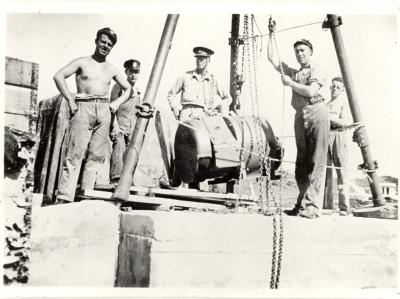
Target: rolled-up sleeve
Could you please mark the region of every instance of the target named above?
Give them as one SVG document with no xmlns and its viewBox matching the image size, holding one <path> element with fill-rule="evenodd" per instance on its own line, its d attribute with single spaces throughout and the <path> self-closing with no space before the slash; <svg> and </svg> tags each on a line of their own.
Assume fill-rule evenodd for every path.
<svg viewBox="0 0 400 299">
<path fill-rule="evenodd" d="M 294 75 L 297 71 L 296 69 L 292 68 L 287 64 L 285 62 L 281 62 L 282 69 L 284 74 L 288 76 L 293 77 Z M 280 65 L 276 67 L 276 69 L 279 73 L 281 71 Z"/>
<path fill-rule="evenodd" d="M 325 75 L 321 67 L 317 64 L 313 64 L 310 71 L 310 75 L 307 81 L 308 84 L 306 85 L 310 85 L 315 82 L 321 86 L 325 85 L 326 79 Z"/>
<path fill-rule="evenodd" d="M 179 101 L 178 93 L 182 91 L 183 87 L 184 78 L 183 76 L 179 76 L 175 83 L 169 91 L 167 97 L 167 99 L 171 109 L 173 109 L 177 107 L 179 107 L 180 110 L 181 108 L 180 99 Z"/>
</svg>

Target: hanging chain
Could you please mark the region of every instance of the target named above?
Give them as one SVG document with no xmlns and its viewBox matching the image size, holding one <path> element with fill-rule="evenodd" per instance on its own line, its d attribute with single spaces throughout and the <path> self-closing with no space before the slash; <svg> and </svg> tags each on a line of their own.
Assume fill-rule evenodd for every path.
<svg viewBox="0 0 400 299">
<path fill-rule="evenodd" d="M 239 200 L 241 199 L 242 195 L 242 189 L 243 181 L 245 177 L 246 171 L 246 163 L 244 160 L 244 150 L 243 152 L 245 141 L 244 143 L 245 139 L 244 129 L 245 121 L 243 117 L 241 119 L 241 140 L 240 159 L 240 166 L 238 184 L 238 189 L 239 187 L 238 196 Z M 236 211 L 238 211 L 239 203 L 237 200 L 236 205 Z"/>
<path fill-rule="evenodd" d="M 241 199 L 243 186 L 243 182 L 246 172 L 246 163 L 244 160 L 244 150 L 243 152 L 244 144 L 244 137 L 245 139 L 244 129 L 245 121 L 243 117 L 241 117 L 241 143 L 240 158 L 239 175 L 237 183 L 238 183 L 238 196 L 239 200 Z M 245 53 L 248 51 L 245 51 L 246 45 L 246 43 L 243 47 L 242 51 L 241 64 L 241 80 L 245 80 L 246 71 L 245 64 Z M 244 17 L 244 23 L 243 30 L 242 34 L 244 39 L 248 40 L 248 18 L 246 14 Z M 236 213 L 238 210 L 239 202 L 237 200 L 236 205 Z M 235 62 L 235 75 L 237 72 L 237 66 Z M 237 52 L 238 51 L 238 47 L 236 47 Z"/>
<path fill-rule="evenodd" d="M 271 267 L 271 272 L 270 289 L 277 289 L 279 285 L 280 274 L 281 270 L 282 259 L 283 249 L 283 229 L 282 206 L 282 174 L 279 181 L 279 200 L 277 200 L 275 195 L 273 195 L 273 199 L 276 210 L 273 216 L 273 243 Z M 280 72 L 283 76 L 283 70 L 282 63 L 280 59 L 276 39 L 274 33 L 276 29 L 276 24 L 270 15 L 268 28 L 270 34 L 268 47 L 272 44 L 272 56 L 275 49 L 277 54 L 280 68 Z M 277 219 L 279 219 L 279 246 L 277 243 Z M 282 116 L 282 123 L 284 120 L 284 113 Z M 283 98 L 285 94 L 283 91 Z M 283 130 L 283 123 L 282 125 L 282 132 Z"/>
</svg>

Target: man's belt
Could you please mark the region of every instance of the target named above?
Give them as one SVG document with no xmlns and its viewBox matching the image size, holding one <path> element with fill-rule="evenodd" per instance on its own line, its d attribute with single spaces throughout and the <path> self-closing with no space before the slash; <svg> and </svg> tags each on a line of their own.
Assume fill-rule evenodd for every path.
<svg viewBox="0 0 400 299">
<path fill-rule="evenodd" d="M 322 96 L 318 94 L 314 96 L 315 97 L 310 98 L 309 102 L 311 105 L 316 104 L 322 102 L 324 102 L 324 97 L 322 97 Z"/>
<path fill-rule="evenodd" d="M 204 105 L 192 103 L 186 103 L 181 105 L 183 106 L 181 107 L 186 108 L 204 108 Z"/>
<path fill-rule="evenodd" d="M 87 102 L 104 103 L 109 103 L 109 99 L 108 97 L 100 96 L 78 96 L 75 98 L 75 102 Z"/>
</svg>

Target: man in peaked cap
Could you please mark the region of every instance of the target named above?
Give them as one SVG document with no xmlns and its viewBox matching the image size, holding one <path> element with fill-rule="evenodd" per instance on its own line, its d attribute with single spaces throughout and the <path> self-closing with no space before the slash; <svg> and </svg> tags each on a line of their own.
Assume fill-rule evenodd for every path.
<svg viewBox="0 0 400 299">
<path fill-rule="evenodd" d="M 111 113 L 115 113 L 121 104 L 128 100 L 130 93 L 130 85 L 117 68 L 106 60 L 108 55 L 117 41 L 117 36 L 109 27 L 98 30 L 95 41 L 95 52 L 90 56 L 77 58 L 62 68 L 55 74 L 54 79 L 57 88 L 68 102 L 71 115 L 66 157 L 64 162 L 61 179 L 58 188 L 57 203 L 73 202 L 83 159 L 86 157 L 82 174 L 81 189 L 93 189 L 97 178 L 97 174 L 103 165 L 108 152 Z M 110 85 L 112 80 L 119 84 L 123 92 L 116 100 L 110 103 L 108 96 Z M 66 83 L 66 79 L 75 74 L 76 78 L 77 94 L 73 96 Z"/>
<path fill-rule="evenodd" d="M 291 210 L 284 212 L 290 215 L 295 215 L 307 218 L 317 218 L 320 214 L 324 193 L 324 188 L 327 160 L 329 127 L 328 110 L 320 93 L 320 89 L 325 84 L 325 79 L 321 67 L 312 61 L 313 47 L 311 42 L 306 39 L 302 39 L 295 42 L 293 46 L 296 58 L 300 65 L 300 69 L 292 68 L 282 61 L 280 64 L 277 58 L 273 56 L 271 49 L 271 38 L 268 47 L 268 58 L 277 71 L 281 73 L 281 77 L 282 83 L 292 89 L 292 107 L 296 110 L 294 124 L 297 152 L 295 175 L 296 181 L 299 189 L 299 193 L 295 207 Z"/>
<path fill-rule="evenodd" d="M 219 85 L 217 80 L 213 74 L 209 73 L 207 69 L 210 62 L 210 58 L 214 51 L 205 47 L 195 47 L 193 50 L 196 61 L 196 69 L 187 72 L 178 78 L 175 84 L 168 93 L 168 101 L 175 117 L 182 121 L 195 118 L 200 118 L 220 112 L 227 113 L 229 105 L 232 100 L 230 95 Z M 180 99 L 176 96 L 181 93 Z"/>
<path fill-rule="evenodd" d="M 116 113 L 112 126 L 111 137 L 113 143 L 113 147 L 110 164 L 110 176 L 111 182 L 116 182 L 119 180 L 123 165 L 124 157 L 131 140 L 134 127 L 137 119 L 135 106 L 141 102 L 141 94 L 136 85 L 138 79 L 140 74 L 140 61 L 133 59 L 129 59 L 123 63 L 127 80 L 131 86 L 131 92 L 128 101 L 121 105 Z M 111 94 L 111 102 L 118 98 L 122 92 L 120 87 L 117 83 L 113 88 Z"/>
<path fill-rule="evenodd" d="M 176 119 L 183 121 L 194 119 L 200 119 L 207 116 L 214 115 L 219 112 L 224 114 L 228 113 L 230 104 L 232 100 L 231 95 L 221 87 L 214 75 L 208 72 L 208 66 L 210 62 L 210 58 L 215 52 L 207 47 L 194 47 L 193 51 L 196 62 L 196 69 L 188 71 L 179 77 L 176 81 L 174 85 L 170 90 L 167 97 L 171 109 Z M 175 172 L 170 183 L 172 187 L 180 186 L 181 181 Z M 171 144 L 171 152 L 174 153 L 173 144 Z M 180 98 L 177 97 L 180 92 Z"/>
</svg>

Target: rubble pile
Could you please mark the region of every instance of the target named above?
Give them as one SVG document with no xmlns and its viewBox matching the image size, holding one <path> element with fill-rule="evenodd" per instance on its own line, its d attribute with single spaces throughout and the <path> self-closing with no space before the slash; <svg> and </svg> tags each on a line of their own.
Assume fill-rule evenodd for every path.
<svg viewBox="0 0 400 299">
<path fill-rule="evenodd" d="M 33 150 L 31 143 L 27 146 L 21 141 L 22 146 L 18 154 L 18 156 L 26 160 L 26 163 L 19 172 L 14 172 L 10 175 L 6 171 L 4 181 L 4 195 L 2 204 L 4 213 L 4 234 L 5 240 L 4 244 L 3 281 L 4 285 L 10 285 L 27 284 L 29 277 L 29 270 L 28 266 L 30 249 L 31 216 L 32 206 L 33 172 L 34 159 Z M 22 141 L 18 137 L 17 140 Z"/>
</svg>

